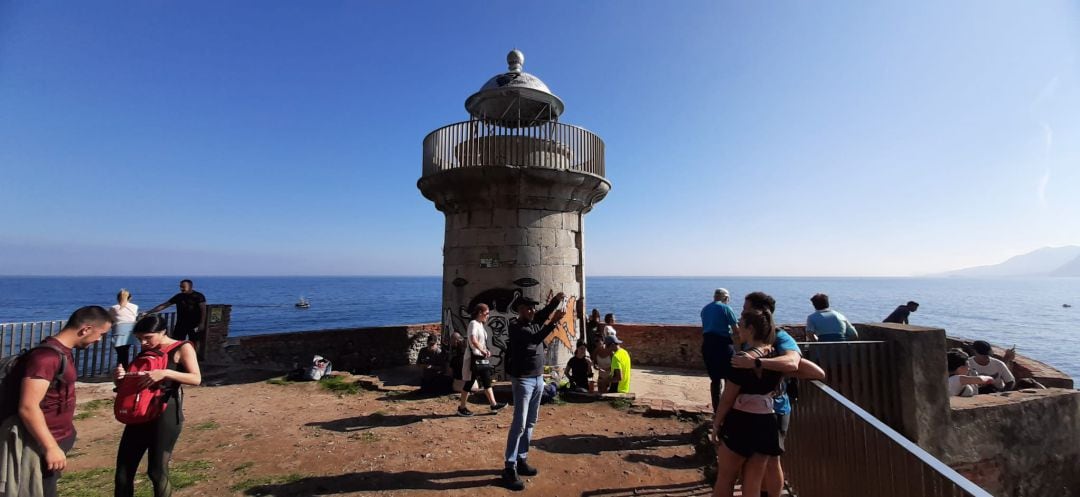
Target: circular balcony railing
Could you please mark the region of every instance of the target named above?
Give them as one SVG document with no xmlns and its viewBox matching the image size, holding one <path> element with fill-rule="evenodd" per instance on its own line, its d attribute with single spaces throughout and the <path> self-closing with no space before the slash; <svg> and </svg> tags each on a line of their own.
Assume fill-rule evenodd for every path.
<svg viewBox="0 0 1080 497">
<path fill-rule="evenodd" d="M 429 133 L 423 141 L 423 177 L 445 171 L 469 167 L 496 167 L 505 166 L 559 169 L 592 174 L 601 177 L 605 176 L 604 153 L 604 143 L 599 137 L 583 128 L 556 122 L 549 122 L 534 126 L 512 128 L 477 120 L 473 120 L 445 126 Z"/>
</svg>

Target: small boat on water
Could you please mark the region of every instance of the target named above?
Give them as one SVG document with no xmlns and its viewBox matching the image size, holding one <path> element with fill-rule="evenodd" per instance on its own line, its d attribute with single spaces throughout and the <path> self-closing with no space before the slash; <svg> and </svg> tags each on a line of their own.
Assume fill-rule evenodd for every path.
<svg viewBox="0 0 1080 497">
<path fill-rule="evenodd" d="M 306 299 L 304 297 L 300 297 L 299 301 L 295 304 L 296 309 L 297 308 L 306 309 L 310 307 L 310 302 Z"/>
</svg>

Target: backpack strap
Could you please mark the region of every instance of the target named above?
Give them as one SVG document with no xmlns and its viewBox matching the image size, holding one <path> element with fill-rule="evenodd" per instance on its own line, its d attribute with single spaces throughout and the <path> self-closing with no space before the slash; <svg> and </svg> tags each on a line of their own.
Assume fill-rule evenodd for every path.
<svg viewBox="0 0 1080 497">
<path fill-rule="evenodd" d="M 57 345 L 47 340 L 43 340 L 37 348 L 47 348 L 56 352 L 59 357 L 59 365 L 58 369 L 50 383 L 50 388 L 58 391 L 67 384 L 65 377 L 66 370 L 68 366 L 67 353 Z M 66 397 L 64 401 L 58 408 L 58 412 L 61 412 L 68 399 Z"/>
</svg>

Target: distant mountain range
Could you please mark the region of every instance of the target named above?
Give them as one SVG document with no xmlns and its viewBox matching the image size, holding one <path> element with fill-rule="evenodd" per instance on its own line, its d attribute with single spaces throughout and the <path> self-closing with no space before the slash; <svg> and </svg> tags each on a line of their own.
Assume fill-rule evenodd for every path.
<svg viewBox="0 0 1080 497">
<path fill-rule="evenodd" d="M 1044 247 L 1028 253 L 1010 258 L 1002 263 L 961 269 L 933 275 L 934 276 L 963 277 L 1010 277 L 1033 276 L 1080 277 L 1080 246 L 1066 246 L 1062 247 Z"/>
</svg>

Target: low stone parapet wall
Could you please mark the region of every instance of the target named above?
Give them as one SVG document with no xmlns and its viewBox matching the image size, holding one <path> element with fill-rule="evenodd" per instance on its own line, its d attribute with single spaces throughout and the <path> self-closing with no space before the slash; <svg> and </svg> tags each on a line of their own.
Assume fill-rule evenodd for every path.
<svg viewBox="0 0 1080 497">
<path fill-rule="evenodd" d="M 417 352 L 426 345 L 426 337 L 432 333 L 440 333 L 441 327 L 438 323 L 412 325 L 308 331 L 248 336 L 231 339 L 225 349 L 228 356 L 237 362 L 289 369 L 308 364 L 314 355 L 320 355 L 332 361 L 334 369 L 362 373 L 416 363 Z"/>
<path fill-rule="evenodd" d="M 994 495 L 1007 496 L 1080 496 L 1080 431 L 1076 426 L 1080 417 L 1080 391 L 1052 388 L 1038 390 L 1026 390 L 970 397 L 950 397 L 950 425 L 947 439 L 941 459 L 967 478 Z"/>
</svg>

